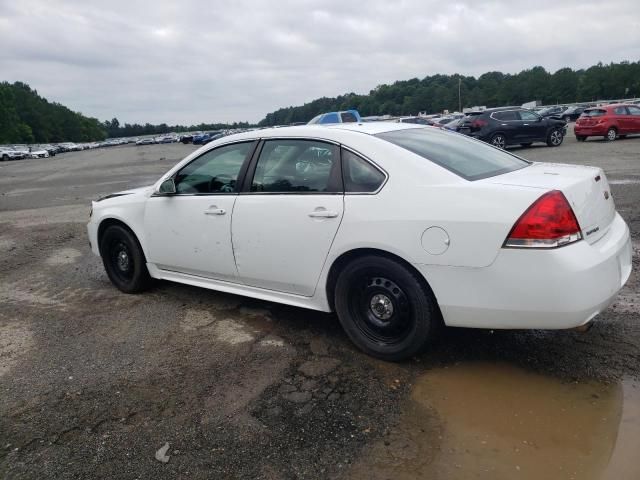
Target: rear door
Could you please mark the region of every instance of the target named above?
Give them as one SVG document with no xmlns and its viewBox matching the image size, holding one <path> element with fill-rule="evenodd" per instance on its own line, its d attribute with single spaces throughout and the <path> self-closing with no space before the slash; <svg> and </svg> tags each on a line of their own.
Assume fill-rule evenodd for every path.
<svg viewBox="0 0 640 480">
<path fill-rule="evenodd" d="M 506 138 L 507 144 L 519 143 L 526 140 L 525 133 L 521 127 L 522 123 L 515 110 L 505 110 L 503 111 L 497 111 L 490 114 L 491 118 L 498 123 L 495 127 L 496 132 L 502 132 Z"/>
<path fill-rule="evenodd" d="M 305 296 L 312 296 L 328 253 L 342 219 L 344 198 L 340 165 L 340 152 L 337 145 L 317 140 L 297 139 L 269 139 L 264 141 L 259 154 L 250 167 L 247 182 L 235 205 L 232 222 L 232 239 L 238 273 L 241 281 L 247 285 Z"/>
</svg>

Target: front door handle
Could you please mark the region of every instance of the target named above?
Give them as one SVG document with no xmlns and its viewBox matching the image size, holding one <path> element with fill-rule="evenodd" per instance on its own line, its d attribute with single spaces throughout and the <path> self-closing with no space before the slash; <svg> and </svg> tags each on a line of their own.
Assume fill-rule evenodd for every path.
<svg viewBox="0 0 640 480">
<path fill-rule="evenodd" d="M 222 215 L 226 214 L 226 210 L 221 208 L 217 208 L 216 206 L 211 206 L 210 208 L 204 211 L 205 216 L 206 215 Z"/>
<path fill-rule="evenodd" d="M 309 213 L 309 217 L 316 218 L 334 218 L 338 216 L 338 213 L 336 212 L 324 210 L 316 210 L 316 211 Z"/>
</svg>

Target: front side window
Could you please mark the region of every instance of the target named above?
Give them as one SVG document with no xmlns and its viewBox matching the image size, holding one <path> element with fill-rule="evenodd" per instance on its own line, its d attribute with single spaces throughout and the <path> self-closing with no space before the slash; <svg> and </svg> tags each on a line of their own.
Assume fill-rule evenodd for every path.
<svg viewBox="0 0 640 480">
<path fill-rule="evenodd" d="M 467 180 L 471 181 L 494 176 L 506 173 L 527 167 L 530 163 L 505 151 L 493 147 L 483 142 L 456 133 L 426 127 L 426 128 L 404 129 L 377 134 L 376 136 L 416 154 L 442 167 Z"/>
<path fill-rule="evenodd" d="M 356 117 L 353 113 L 349 112 L 343 112 L 340 114 L 343 123 L 356 122 L 357 122 L 357 118 Z"/>
<path fill-rule="evenodd" d="M 377 191 L 385 181 L 385 175 L 377 168 L 359 156 L 346 149 L 342 149 L 343 175 L 345 192 L 352 193 L 369 193 Z"/>
<path fill-rule="evenodd" d="M 331 193 L 341 191 L 340 177 L 338 157 L 339 153 L 338 148 L 332 144 L 311 140 L 279 139 L 265 141 L 257 163 L 251 187 L 251 192 L 280 193 Z"/>
<path fill-rule="evenodd" d="M 519 113 L 520 119 L 524 121 L 536 121 L 540 118 L 535 113 L 525 110 L 520 110 Z"/>
<path fill-rule="evenodd" d="M 629 114 L 636 116 L 640 116 L 640 107 L 634 106 L 628 106 L 627 108 L 629 112 Z"/>
<path fill-rule="evenodd" d="M 242 166 L 253 145 L 253 142 L 244 142 L 219 147 L 207 152 L 181 169 L 175 176 L 176 193 L 181 194 L 203 194 L 234 193 L 236 189 L 236 182 Z"/>
</svg>

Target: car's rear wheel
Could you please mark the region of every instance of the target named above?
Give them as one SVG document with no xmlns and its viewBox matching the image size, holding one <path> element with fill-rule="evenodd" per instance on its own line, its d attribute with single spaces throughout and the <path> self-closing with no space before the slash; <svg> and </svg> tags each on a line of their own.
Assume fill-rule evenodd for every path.
<svg viewBox="0 0 640 480">
<path fill-rule="evenodd" d="M 608 141 L 613 141 L 615 140 L 617 136 L 617 132 L 615 128 L 611 127 L 612 128 L 609 128 L 605 137 L 605 140 Z"/>
<path fill-rule="evenodd" d="M 338 278 L 335 288 L 335 306 L 340 321 L 345 331 L 354 344 L 363 351 L 375 357 L 390 361 L 399 361 L 415 355 L 425 348 L 429 340 L 435 336 L 441 321 L 438 307 L 434 296 L 424 280 L 404 265 L 389 258 L 376 256 L 364 256 L 354 260 L 343 269 Z"/>
<path fill-rule="evenodd" d="M 561 145 L 563 141 L 563 133 L 561 129 L 555 128 L 549 132 L 547 139 L 547 145 L 551 147 L 556 147 Z"/>
<path fill-rule="evenodd" d="M 579 142 L 584 142 L 586 140 L 586 136 L 584 136 L 576 135 L 576 140 Z"/>
<path fill-rule="evenodd" d="M 138 293 L 148 289 L 151 284 L 151 278 L 147 269 L 144 254 L 137 240 L 131 231 L 120 225 L 111 225 L 106 228 L 100 239 L 100 251 L 105 269 L 110 280 L 118 289 L 126 293 Z"/>
<path fill-rule="evenodd" d="M 532 144 L 532 142 L 528 142 L 526 143 L 522 143 L 520 144 L 521 146 L 526 148 L 531 146 Z"/>
<path fill-rule="evenodd" d="M 496 134 L 491 137 L 490 144 L 498 148 L 503 149 L 506 147 L 506 137 L 502 134 Z"/>
</svg>

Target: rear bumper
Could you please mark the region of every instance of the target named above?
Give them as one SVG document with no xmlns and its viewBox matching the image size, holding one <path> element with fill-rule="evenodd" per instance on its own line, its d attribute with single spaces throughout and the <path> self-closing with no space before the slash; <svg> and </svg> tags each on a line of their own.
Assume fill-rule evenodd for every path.
<svg viewBox="0 0 640 480">
<path fill-rule="evenodd" d="M 617 212 L 614 221 L 605 235 L 592 245 L 583 240 L 562 248 L 547 250 L 502 249 L 493 264 L 484 268 L 472 268 L 420 265 L 416 265 L 430 284 L 437 298 L 446 324 L 450 326 L 499 329 L 564 329 L 573 328 L 587 323 L 611 304 L 631 273 L 631 245 L 629 229 Z"/>
</svg>

